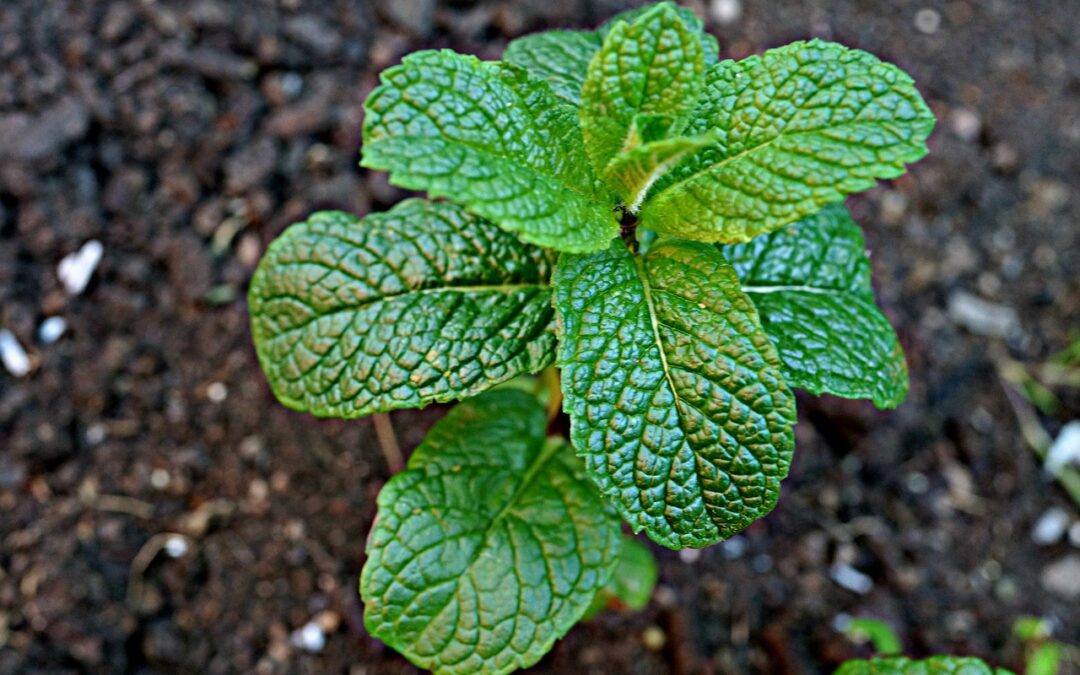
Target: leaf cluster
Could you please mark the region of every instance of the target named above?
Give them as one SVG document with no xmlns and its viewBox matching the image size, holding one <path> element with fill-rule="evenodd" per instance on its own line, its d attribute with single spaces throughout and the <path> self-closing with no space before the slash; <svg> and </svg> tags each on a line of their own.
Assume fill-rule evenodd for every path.
<svg viewBox="0 0 1080 675">
<path fill-rule="evenodd" d="M 795 387 L 898 406 L 907 392 L 907 370 L 896 335 L 874 302 L 863 238 L 841 201 L 923 157 L 934 119 L 907 74 L 865 52 L 818 40 L 796 43 L 739 61 L 719 60 L 717 44 L 692 12 L 665 2 L 621 15 L 594 32 L 555 31 L 516 39 L 496 63 L 444 50 L 413 53 L 385 73 L 365 104 L 363 167 L 389 172 L 391 183 L 448 201 L 410 200 L 365 218 L 325 211 L 291 227 L 271 245 L 252 281 L 250 307 L 258 357 L 279 400 L 294 409 L 340 419 L 470 397 L 442 420 L 383 491 L 362 577 L 366 626 L 417 664 L 441 672 L 505 672 L 535 663 L 572 624 L 611 601 L 640 607 L 655 578 L 655 564 L 619 532 L 619 518 L 668 548 L 702 547 L 728 538 L 773 509 L 794 448 Z M 497 385 L 557 365 L 572 443 L 547 437 L 544 409 L 531 395 Z"/>
</svg>

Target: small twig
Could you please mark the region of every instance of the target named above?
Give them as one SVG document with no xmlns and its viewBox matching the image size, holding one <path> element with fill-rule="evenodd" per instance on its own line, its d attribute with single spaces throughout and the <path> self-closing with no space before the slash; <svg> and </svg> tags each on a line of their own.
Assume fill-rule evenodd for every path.
<svg viewBox="0 0 1080 675">
<path fill-rule="evenodd" d="M 130 608 L 138 612 L 142 601 L 145 576 L 146 571 L 155 558 L 168 544 L 173 538 L 180 537 L 190 546 L 194 543 L 190 538 L 182 534 L 171 532 L 163 532 L 151 536 L 137 553 L 133 559 L 129 569 L 128 586 L 126 600 Z"/>
<path fill-rule="evenodd" d="M 372 417 L 378 444 L 391 474 L 400 473 L 404 468 L 404 460 L 391 419 L 387 413 L 375 413 Z"/>
<path fill-rule="evenodd" d="M 103 494 L 88 499 L 89 504 L 96 510 L 127 514 L 145 520 L 150 520 L 154 514 L 154 508 L 152 504 L 128 496 Z"/>
</svg>

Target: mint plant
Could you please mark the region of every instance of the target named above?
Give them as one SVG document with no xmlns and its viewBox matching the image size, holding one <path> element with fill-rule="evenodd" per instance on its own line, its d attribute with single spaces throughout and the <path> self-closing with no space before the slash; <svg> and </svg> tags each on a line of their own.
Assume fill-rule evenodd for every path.
<svg viewBox="0 0 1080 675">
<path fill-rule="evenodd" d="M 818 40 L 795 43 L 739 61 L 719 61 L 717 44 L 693 13 L 666 2 L 621 15 L 595 32 L 550 32 L 515 40 L 498 63 L 444 50 L 416 52 L 388 70 L 365 104 L 363 167 L 387 171 L 393 184 L 451 201 L 406 200 L 388 212 L 360 219 L 339 212 L 317 213 L 273 242 L 251 282 L 250 307 L 256 350 L 276 396 L 288 407 L 320 416 L 349 418 L 471 397 L 441 419 L 381 494 L 360 582 L 367 628 L 419 666 L 441 673 L 507 672 L 534 664 L 576 621 L 613 601 L 641 607 L 656 577 L 645 549 L 620 534 L 620 520 L 668 548 L 703 547 L 728 538 L 773 509 L 792 458 L 796 412 L 792 387 L 897 406 L 908 391 L 906 366 L 896 335 L 874 303 L 863 239 L 841 201 L 923 157 L 934 119 L 907 74 L 865 52 Z M 543 405 L 529 392 L 500 385 L 554 366 L 561 370 L 561 390 L 571 441 L 550 435 Z"/>
</svg>

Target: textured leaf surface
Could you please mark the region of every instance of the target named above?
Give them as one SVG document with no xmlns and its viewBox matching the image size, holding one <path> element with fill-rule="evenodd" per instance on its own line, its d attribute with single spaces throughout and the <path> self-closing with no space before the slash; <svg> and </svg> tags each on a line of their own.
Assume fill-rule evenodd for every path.
<svg viewBox="0 0 1080 675">
<path fill-rule="evenodd" d="M 651 186 L 661 177 L 689 154 L 715 142 L 711 135 L 695 137 L 675 137 L 644 144 L 616 156 L 609 165 L 604 175 L 605 183 L 609 185 L 623 201 L 631 213 L 637 213 Z"/>
<path fill-rule="evenodd" d="M 636 532 L 644 529 L 652 539 L 670 548 L 701 547 L 733 535 L 772 509 L 778 497 L 780 480 L 787 474 L 793 448 L 794 398 L 783 381 L 777 353 L 761 327 L 756 309 L 740 288 L 735 272 L 715 247 L 695 242 L 660 240 L 642 257 L 633 257 L 619 241 L 602 253 L 561 257 L 555 274 L 555 299 L 560 335 L 559 358 L 566 411 L 571 416 L 571 436 L 592 477 Z"/>
<path fill-rule="evenodd" d="M 994 669 L 979 659 L 970 657 L 936 656 L 923 660 L 894 657 L 881 657 L 865 660 L 856 660 L 845 662 L 833 675 L 1012 675 L 1009 671 L 1002 669 Z"/>
<path fill-rule="evenodd" d="M 408 200 L 388 212 L 361 219 L 340 212 L 321 212 L 290 228 L 271 245 L 254 276 L 250 292 L 252 328 L 258 355 L 277 397 L 288 407 L 322 416 L 353 418 L 376 412 L 468 396 L 522 373 L 539 371 L 554 358 L 550 280 L 553 256 L 450 204 Z"/>
<path fill-rule="evenodd" d="M 364 167 L 389 171 L 393 184 L 454 200 L 529 242 L 563 251 L 583 252 L 605 247 L 619 230 L 608 197 L 597 190 L 599 182 L 586 159 L 574 108 L 560 103 L 547 84 L 531 77 L 523 69 L 499 62 L 485 62 L 449 51 L 425 51 L 406 56 L 401 65 L 382 72 L 382 83 L 365 102 L 363 162 Z"/>
<path fill-rule="evenodd" d="M 865 252 L 863 235 L 842 204 L 834 204 L 786 228 L 746 243 L 720 247 L 739 275 L 743 288 L 757 306 L 765 329 L 781 356 L 784 376 L 790 386 L 851 398 L 871 398 L 879 407 L 890 408 L 901 404 L 908 390 L 908 374 L 903 352 L 893 329 L 875 303 L 871 285 L 870 262 Z"/>
<path fill-rule="evenodd" d="M 599 50 L 607 33 L 619 22 L 631 22 L 652 9 L 654 4 L 618 14 L 596 31 L 548 31 L 525 36 L 511 41 L 503 55 L 503 60 L 524 68 L 534 76 L 548 81 L 556 95 L 563 101 L 576 106 L 581 103 L 581 92 L 589 64 Z M 719 49 L 716 39 L 705 33 L 702 21 L 689 8 L 675 7 L 676 11 L 690 29 L 697 34 L 703 50 L 706 66 L 717 62 Z"/>
<path fill-rule="evenodd" d="M 603 503 L 570 446 L 559 439 L 545 442 L 545 414 L 534 398 L 518 390 L 492 391 L 455 407 L 431 432 L 410 458 L 407 470 L 394 477 L 379 494 L 377 519 L 368 544 L 368 558 L 360 578 L 367 630 L 407 656 L 414 664 L 441 673 L 504 673 L 533 664 L 581 617 L 598 590 L 608 581 L 616 563 L 621 543 L 618 520 Z"/>
<path fill-rule="evenodd" d="M 581 125 L 586 148 L 595 169 L 602 174 L 616 155 L 642 145 L 642 134 L 635 123 L 643 114 L 653 120 L 664 117 L 668 122 L 667 133 L 677 131 L 683 120 L 682 116 L 693 103 L 703 84 L 704 56 L 699 37 L 669 4 L 664 3 L 639 16 L 631 23 L 617 22 L 604 39 L 603 45 L 590 64 L 582 92 Z"/>
<path fill-rule="evenodd" d="M 872 187 L 876 179 L 898 177 L 906 165 L 926 154 L 925 144 L 935 120 L 907 74 L 870 54 L 814 39 L 796 43 L 736 62 L 726 60 L 707 70 L 707 85 L 684 133 L 695 136 L 714 130 L 721 136 L 716 146 L 697 152 L 656 184 L 642 211 L 642 225 L 662 233 L 708 241 L 738 243 L 788 224 L 850 194 Z"/>
<path fill-rule="evenodd" d="M 609 582 L 597 593 L 584 618 L 592 618 L 614 604 L 635 611 L 643 609 L 649 602 L 658 578 L 658 567 L 652 552 L 635 538 L 624 537 L 615 570 Z"/>
</svg>

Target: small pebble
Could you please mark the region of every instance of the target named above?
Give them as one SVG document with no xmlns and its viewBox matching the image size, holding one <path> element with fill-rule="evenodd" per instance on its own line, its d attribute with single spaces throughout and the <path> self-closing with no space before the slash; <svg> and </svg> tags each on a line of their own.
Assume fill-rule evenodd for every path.
<svg viewBox="0 0 1080 675">
<path fill-rule="evenodd" d="M 1045 567 L 1041 576 L 1042 584 L 1046 590 L 1068 600 L 1080 599 L 1080 554 L 1070 554 Z"/>
<path fill-rule="evenodd" d="M 66 330 L 67 326 L 65 319 L 59 316 L 53 316 L 45 319 L 40 325 L 38 329 L 38 338 L 41 343 L 46 345 L 54 343 L 61 337 Z"/>
<path fill-rule="evenodd" d="M 1056 475 L 1067 466 L 1080 463 L 1080 421 L 1074 420 L 1063 426 L 1047 453 L 1044 465 L 1045 471 L 1051 475 Z"/>
<path fill-rule="evenodd" d="M 956 323 L 977 334 L 992 337 L 1011 337 L 1020 331 L 1018 313 L 1011 307 L 987 301 L 964 291 L 956 291 L 949 297 L 947 309 L 950 318 Z"/>
<path fill-rule="evenodd" d="M 1055 507 L 1044 512 L 1035 523 L 1031 535 L 1032 541 L 1041 546 L 1048 546 L 1060 541 L 1069 526 L 1070 516 L 1063 508 Z"/>
<path fill-rule="evenodd" d="M 653 651 L 658 651 L 662 649 L 666 643 L 666 635 L 660 627 L 653 625 L 646 628 L 642 634 L 642 642 L 646 649 Z"/>
<path fill-rule="evenodd" d="M 103 245 L 97 240 L 89 240 L 79 250 L 66 256 L 60 261 L 57 271 L 61 281 L 69 294 L 74 296 L 83 292 L 88 284 L 95 270 L 103 257 L 104 249 Z"/>
<path fill-rule="evenodd" d="M 851 566 L 846 564 L 835 564 L 830 570 L 830 578 L 840 586 L 846 589 L 859 594 L 867 594 L 874 586 L 873 581 L 870 577 Z"/>
<path fill-rule="evenodd" d="M 679 551 L 679 557 L 682 562 L 689 564 L 696 562 L 701 556 L 701 549 L 695 549 L 687 548 Z"/>
<path fill-rule="evenodd" d="M 721 543 L 721 549 L 724 556 L 729 560 L 734 560 L 740 558 L 746 551 L 748 544 L 744 536 L 737 535 Z"/>
<path fill-rule="evenodd" d="M 914 22 L 916 29 L 925 34 L 933 34 L 940 28 L 941 20 L 941 16 L 939 12 L 929 8 L 919 9 L 915 16 Z"/>
<path fill-rule="evenodd" d="M 95 423 L 87 428 L 85 435 L 86 443 L 90 446 L 96 446 L 105 440 L 107 436 L 107 429 L 103 424 Z"/>
<path fill-rule="evenodd" d="M 207 386 L 206 394 L 209 400 L 214 403 L 221 403 L 225 401 L 228 395 L 228 389 L 222 382 L 213 382 Z"/>
<path fill-rule="evenodd" d="M 290 638 L 290 642 L 293 646 L 308 652 L 315 653 L 321 652 L 325 646 L 326 640 L 325 634 L 321 626 L 316 621 L 310 621 L 301 628 L 293 632 Z"/>
<path fill-rule="evenodd" d="M 158 490 L 163 490 L 170 484 L 170 475 L 165 469 L 157 468 L 151 472 L 150 480 L 153 487 Z"/>
<path fill-rule="evenodd" d="M 981 121 L 977 114 L 973 111 L 965 108 L 955 108 L 950 115 L 950 122 L 953 132 L 961 139 L 965 141 L 971 141 L 975 140 L 981 129 Z"/>
<path fill-rule="evenodd" d="M 6 369 L 15 377 L 23 377 L 31 371 L 31 363 L 28 355 L 16 337 L 8 329 L 1 329 L 0 334 L 0 357 Z"/>
<path fill-rule="evenodd" d="M 734 23 L 741 17 L 742 11 L 741 0 L 712 0 L 710 7 L 710 13 L 713 20 L 722 25 L 726 25 Z"/>
<path fill-rule="evenodd" d="M 187 540 L 183 535 L 171 535 L 166 541 L 164 545 L 164 549 L 167 555 L 172 558 L 180 558 L 187 554 L 189 547 Z"/>
</svg>

